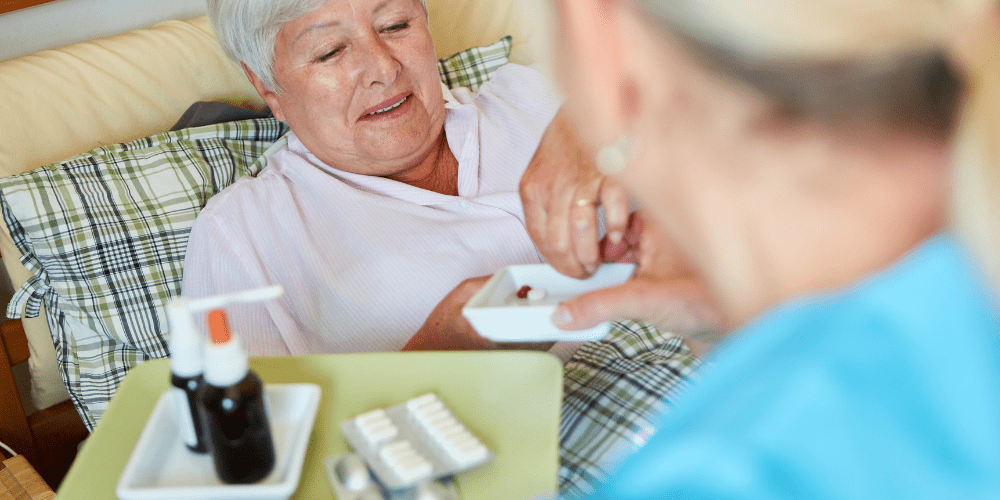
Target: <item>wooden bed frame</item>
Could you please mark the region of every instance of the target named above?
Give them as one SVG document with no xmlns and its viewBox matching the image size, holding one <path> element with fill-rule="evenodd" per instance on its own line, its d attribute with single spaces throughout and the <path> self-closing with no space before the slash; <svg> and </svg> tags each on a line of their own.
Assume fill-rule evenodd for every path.
<svg viewBox="0 0 1000 500">
<path fill-rule="evenodd" d="M 50 2 L 55 0 L 0 0 L 0 14 Z"/>
<path fill-rule="evenodd" d="M 27 340 L 20 320 L 7 320 L 0 324 L 0 440 L 25 457 L 53 490 L 57 489 L 75 457 L 78 445 L 87 437 L 88 432 L 71 401 L 67 400 L 48 408 L 26 415 L 11 368 L 27 361 L 30 355 Z"/>
</svg>

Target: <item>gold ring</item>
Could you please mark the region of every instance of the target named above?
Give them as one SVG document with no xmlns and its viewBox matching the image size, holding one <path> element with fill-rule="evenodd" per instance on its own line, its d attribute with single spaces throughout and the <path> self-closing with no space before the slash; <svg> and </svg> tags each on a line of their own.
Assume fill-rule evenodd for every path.
<svg viewBox="0 0 1000 500">
<path fill-rule="evenodd" d="M 579 207 L 589 206 L 596 205 L 596 202 L 588 199 L 585 199 L 581 198 L 576 201 L 575 205 Z"/>
</svg>

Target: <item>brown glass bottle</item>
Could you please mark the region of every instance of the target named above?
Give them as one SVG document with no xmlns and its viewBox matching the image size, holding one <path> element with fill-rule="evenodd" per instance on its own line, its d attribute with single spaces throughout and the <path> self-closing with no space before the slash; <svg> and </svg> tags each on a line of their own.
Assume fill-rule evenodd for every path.
<svg viewBox="0 0 1000 500">
<path fill-rule="evenodd" d="M 275 464 L 274 446 L 262 394 L 263 384 L 254 371 L 248 371 L 246 377 L 236 384 L 225 387 L 217 387 L 207 383 L 204 387 L 201 400 L 204 429 L 212 454 L 217 474 L 222 481 L 228 483 L 254 483 L 268 476 Z"/>
<path fill-rule="evenodd" d="M 275 466 L 275 455 L 271 431 L 264 403 L 262 381 L 248 366 L 246 354 L 238 337 L 230 332 L 225 312 L 217 309 L 208 314 L 211 342 L 206 348 L 205 384 L 199 399 L 203 421 L 203 430 L 208 442 L 218 476 L 224 483 L 252 483 L 265 478 Z"/>
</svg>

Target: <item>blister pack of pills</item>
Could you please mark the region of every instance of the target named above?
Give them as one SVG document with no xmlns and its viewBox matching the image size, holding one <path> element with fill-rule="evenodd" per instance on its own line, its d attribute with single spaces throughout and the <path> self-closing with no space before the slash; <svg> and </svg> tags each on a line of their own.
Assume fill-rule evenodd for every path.
<svg viewBox="0 0 1000 500">
<path fill-rule="evenodd" d="M 444 477 L 477 467 L 491 460 L 494 454 L 457 419 L 436 394 L 429 393 L 388 408 L 372 410 L 340 423 L 342 433 L 353 448 L 365 461 L 381 483 L 390 489 L 411 488 L 430 479 Z"/>
<path fill-rule="evenodd" d="M 452 478 L 431 479 L 411 488 L 390 490 L 381 485 L 360 456 L 354 453 L 345 453 L 328 457 L 324 462 L 324 468 L 337 500 L 462 500 Z"/>
</svg>

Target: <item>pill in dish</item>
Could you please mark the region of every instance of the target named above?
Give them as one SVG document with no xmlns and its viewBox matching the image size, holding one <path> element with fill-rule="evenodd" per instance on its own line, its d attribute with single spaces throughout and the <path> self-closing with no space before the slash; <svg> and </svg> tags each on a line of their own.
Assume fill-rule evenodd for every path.
<svg viewBox="0 0 1000 500">
<path fill-rule="evenodd" d="M 546 289 L 533 287 L 529 285 L 523 285 L 515 294 L 515 298 L 523 300 L 525 299 L 529 302 L 539 302 L 545 299 L 548 295 Z"/>
</svg>

